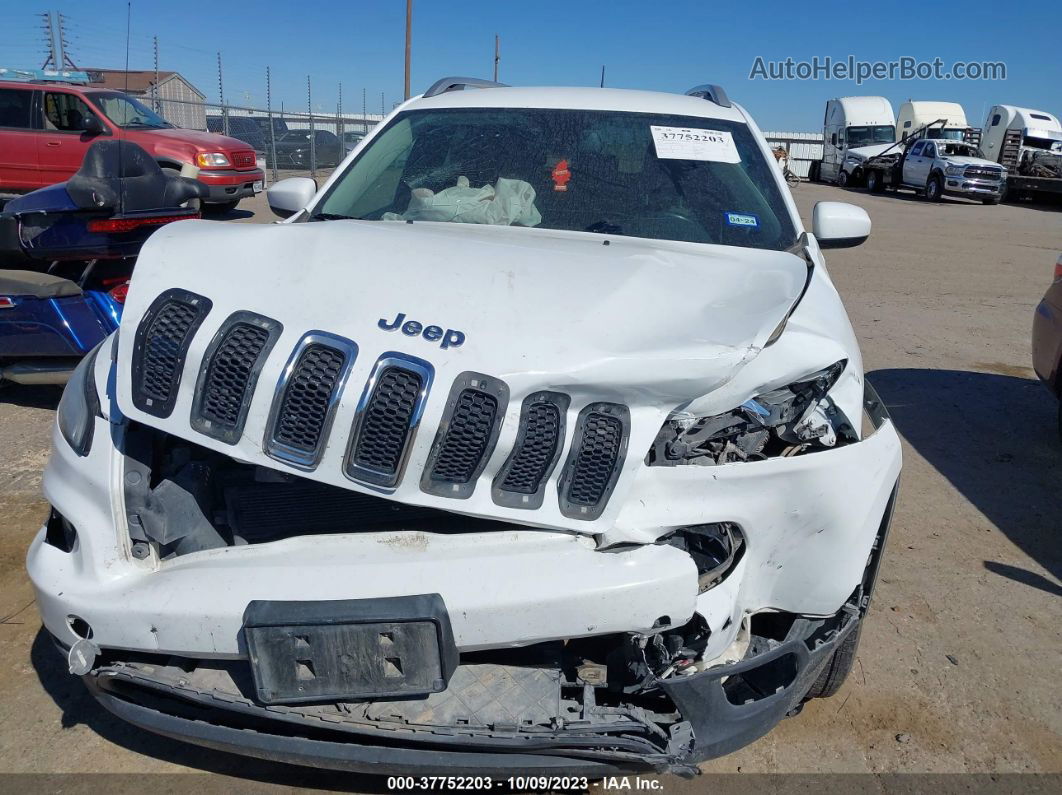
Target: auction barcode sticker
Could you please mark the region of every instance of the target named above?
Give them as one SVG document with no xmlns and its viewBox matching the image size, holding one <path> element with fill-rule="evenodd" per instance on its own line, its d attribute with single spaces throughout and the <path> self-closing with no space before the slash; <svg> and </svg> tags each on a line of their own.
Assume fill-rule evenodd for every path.
<svg viewBox="0 0 1062 795">
<path fill-rule="evenodd" d="M 658 158 L 736 163 L 741 161 L 731 132 L 706 129 L 651 126 L 653 140 Z"/>
</svg>

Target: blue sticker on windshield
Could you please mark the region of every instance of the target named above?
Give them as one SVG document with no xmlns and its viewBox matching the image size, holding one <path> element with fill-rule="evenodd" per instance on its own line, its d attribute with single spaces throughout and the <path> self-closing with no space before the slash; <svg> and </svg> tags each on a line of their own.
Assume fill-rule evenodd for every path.
<svg viewBox="0 0 1062 795">
<path fill-rule="evenodd" d="M 727 225 L 755 228 L 759 227 L 759 220 L 757 216 L 753 214 L 744 214 L 729 212 L 725 212 L 724 214 Z"/>
</svg>

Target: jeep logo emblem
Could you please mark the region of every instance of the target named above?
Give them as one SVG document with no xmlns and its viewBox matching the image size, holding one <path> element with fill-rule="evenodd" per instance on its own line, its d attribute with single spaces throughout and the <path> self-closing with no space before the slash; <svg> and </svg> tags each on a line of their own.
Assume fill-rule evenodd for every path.
<svg viewBox="0 0 1062 795">
<path fill-rule="evenodd" d="M 386 331 L 395 331 L 401 329 L 402 333 L 411 337 L 421 336 L 430 342 L 439 342 L 442 349 L 462 346 L 465 340 L 465 335 L 462 331 L 450 329 L 443 330 L 440 326 L 434 325 L 425 326 L 420 322 L 412 320 L 407 321 L 405 313 L 398 313 L 394 320 L 389 322 L 384 318 L 379 319 L 378 324 L 379 328 Z"/>
</svg>

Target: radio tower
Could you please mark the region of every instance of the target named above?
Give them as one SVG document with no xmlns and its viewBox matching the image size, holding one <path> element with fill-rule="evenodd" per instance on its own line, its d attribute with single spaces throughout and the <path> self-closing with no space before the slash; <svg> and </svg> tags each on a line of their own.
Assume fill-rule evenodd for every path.
<svg viewBox="0 0 1062 795">
<path fill-rule="evenodd" d="M 45 43 L 49 54 L 41 68 L 46 69 L 50 67 L 58 71 L 67 69 L 74 70 L 78 69 L 68 52 L 69 44 L 66 36 L 65 27 L 66 18 L 63 14 L 53 11 L 40 14 L 44 21 Z"/>
</svg>

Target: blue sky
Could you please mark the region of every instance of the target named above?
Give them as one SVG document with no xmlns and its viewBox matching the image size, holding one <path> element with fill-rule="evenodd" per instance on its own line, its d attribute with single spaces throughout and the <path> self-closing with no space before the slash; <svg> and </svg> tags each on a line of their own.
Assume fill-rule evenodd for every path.
<svg viewBox="0 0 1062 795">
<path fill-rule="evenodd" d="M 1007 22 L 1006 3 L 975 1 L 926 5 L 916 25 L 897 21 L 917 6 L 891 3 L 708 3 L 703 0 L 576 2 L 493 0 L 415 0 L 412 83 L 415 94 L 443 75 L 491 76 L 494 33 L 502 37 L 501 80 L 522 85 L 597 85 L 603 63 L 608 86 L 681 92 L 697 83 L 717 82 L 749 109 L 764 130 L 818 130 L 826 99 L 840 95 L 883 94 L 897 107 L 908 98 L 962 102 L 971 124 L 981 124 L 985 107 L 1002 102 L 1062 113 L 1062 74 L 1057 43 L 1062 27 L 1057 14 L 1041 4 L 1040 22 L 1019 11 L 1017 21 Z M 315 110 L 334 111 L 341 81 L 345 110 L 360 111 L 362 88 L 367 90 L 369 112 L 380 112 L 382 91 L 387 108 L 402 97 L 404 0 L 341 0 L 337 2 L 203 0 L 133 0 L 130 67 L 152 68 L 152 35 L 159 36 L 160 68 L 181 72 L 212 100 L 218 99 L 216 51 L 222 52 L 226 96 L 231 102 L 265 104 L 265 65 L 272 68 L 274 105 L 305 110 L 307 73 L 312 77 Z M 38 13 L 52 8 L 67 15 L 71 52 L 80 66 L 122 68 L 125 56 L 126 2 L 118 0 L 7 2 L 0 39 L 0 66 L 39 66 L 44 48 Z M 1007 65 L 1006 81 L 841 81 L 835 80 L 771 82 L 748 79 L 755 58 L 809 60 L 814 56 L 848 57 L 869 61 L 907 56 L 925 60 L 1004 61 Z"/>
</svg>

